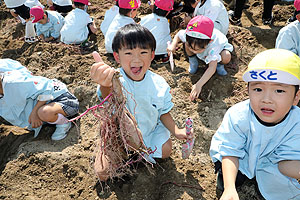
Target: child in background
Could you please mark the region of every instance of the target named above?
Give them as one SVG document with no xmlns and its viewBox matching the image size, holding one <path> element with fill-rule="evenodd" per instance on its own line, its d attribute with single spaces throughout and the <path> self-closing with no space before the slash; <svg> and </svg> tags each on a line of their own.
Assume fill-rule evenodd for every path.
<svg viewBox="0 0 300 200">
<path fill-rule="evenodd" d="M 187 7 L 188 6 L 194 8 L 194 12 L 192 16 L 193 17 L 200 15 L 203 15 L 211 19 L 214 23 L 214 28 L 218 29 L 220 31 L 226 36 L 228 31 L 229 23 L 229 19 L 227 11 L 222 1 L 218 0 L 183 0 Z M 185 21 L 186 25 L 191 18 L 190 17 L 186 17 Z"/>
<path fill-rule="evenodd" d="M 66 44 L 81 44 L 85 43 L 88 39 L 88 36 L 93 33 L 95 34 L 97 33 L 97 29 L 93 20 L 89 15 L 88 13 L 84 11 L 84 8 L 89 4 L 88 0 L 74 0 L 75 9 L 68 13 L 68 14 L 65 18 L 65 22 L 60 32 L 61 36 L 61 41 Z"/>
<path fill-rule="evenodd" d="M 105 35 L 105 48 L 108 54 L 109 53 L 113 53 L 112 44 L 112 42 L 117 31 L 122 27 L 126 25 L 131 23 L 135 23 L 136 22 L 132 19 L 137 16 L 137 10 L 140 6 L 141 3 L 140 0 L 118 0 L 119 8 L 119 14 L 116 15 L 113 20 L 109 26 Z"/>
<path fill-rule="evenodd" d="M 144 142 L 146 146 L 157 150 L 151 155 L 154 158 L 168 158 L 172 150 L 172 143 L 170 137 L 170 132 L 178 139 L 187 139 L 185 129 L 179 129 L 176 125 L 170 113 L 173 106 L 171 99 L 170 88 L 164 78 L 148 70 L 155 55 L 155 39 L 149 30 L 138 24 L 128 24 L 121 28 L 116 34 L 112 45 L 114 58 L 121 65 L 120 72 L 121 74 L 120 79 L 121 83 L 126 90 L 124 94 L 127 100 L 126 105 L 128 109 L 135 118 L 142 133 Z M 103 63 L 98 53 L 94 57 L 96 62 L 91 68 L 91 74 L 92 80 L 99 84 L 98 91 L 102 94 L 97 94 L 103 98 L 111 93 L 112 79 L 115 69 Z M 99 178 L 104 181 L 108 178 L 107 173 L 108 163 L 110 160 L 110 155 L 106 155 L 101 158 L 103 164 L 95 167 Z"/>
<path fill-rule="evenodd" d="M 45 7 L 37 0 L 5 0 L 6 7 L 10 9 L 10 12 L 12 15 L 13 16 L 19 20 L 20 20 L 23 25 L 26 24 L 25 29 L 25 42 L 32 43 L 38 41 L 38 40 L 36 37 L 34 26 L 30 18 L 30 8 L 34 6 L 39 6 L 43 8 Z"/>
<path fill-rule="evenodd" d="M 104 20 L 102 22 L 100 28 L 104 36 L 105 36 L 106 32 L 107 32 L 108 28 L 116 15 L 119 13 L 119 9 L 118 0 L 113 0 L 115 3 L 115 5 L 110 8 L 110 9 L 105 12 Z"/>
<path fill-rule="evenodd" d="M 56 11 L 60 13 L 65 14 L 69 12 L 73 9 L 72 5 L 72 1 L 70 0 L 47 0 L 48 8 L 49 6 L 50 10 Z"/>
<path fill-rule="evenodd" d="M 227 39 L 225 35 L 221 33 L 218 29 L 214 29 L 214 24 L 212 20 L 205 16 L 200 15 L 193 18 L 189 23 L 186 30 L 182 30 L 177 33 L 174 38 L 172 44 L 167 48 L 168 52 L 175 52 L 177 44 L 180 41 L 184 42 L 185 51 L 189 58 L 189 73 L 194 74 L 197 72 L 199 63 L 198 62 L 198 58 L 204 61 L 208 65 L 207 69 L 200 79 L 192 88 L 190 96 L 190 100 L 194 101 L 193 100 L 198 97 L 201 91 L 203 86 L 213 75 L 217 71 L 218 74 L 223 76 L 228 74 L 224 68 L 224 64 L 228 64 L 231 59 L 231 51 L 233 50 L 233 46 L 229 44 Z"/>
<path fill-rule="evenodd" d="M 34 17 L 32 23 L 36 23 L 36 32 L 39 37 L 44 41 L 46 42 L 58 39 L 60 36 L 60 31 L 62 27 L 64 24 L 64 17 L 59 13 L 55 11 L 44 11 L 41 7 L 37 6 L 34 7 L 30 9 L 30 15 Z"/>
<path fill-rule="evenodd" d="M 66 137 L 68 132 L 71 127 L 71 124 L 66 117 L 72 117 L 78 113 L 79 105 L 77 98 L 68 91 L 65 84 L 55 79 L 50 79 L 39 76 L 35 76 L 18 62 L 10 59 L 0 59 L 0 76 L 1 74 L 0 83 L 0 116 L 12 124 L 12 125 L 30 129 L 35 131 L 34 137 L 37 137 L 44 122 L 52 124 L 56 124 L 56 129 L 50 138 L 53 140 L 60 140 Z"/>
<path fill-rule="evenodd" d="M 276 40 L 275 48 L 286 49 L 291 51 L 300 56 L 300 0 L 295 0 L 294 3 L 294 5 L 296 9 L 295 15 L 297 20 L 284 27 L 280 30 Z"/>
<path fill-rule="evenodd" d="M 175 0 L 155 0 L 153 11 L 153 13 L 145 16 L 141 19 L 140 24 L 148 29 L 153 35 L 156 41 L 155 60 L 163 59 L 162 60 L 162 62 L 168 62 L 169 58 L 168 54 L 167 53 L 167 43 L 172 41 L 170 34 L 170 26 L 167 18 L 166 17 L 171 10 L 173 9 L 174 1 Z"/>
<path fill-rule="evenodd" d="M 212 139 L 210 150 L 210 155 L 213 161 L 216 165 L 216 170 L 219 172 L 217 182 L 219 189 L 224 190 L 221 199 L 239 199 L 235 186 L 241 185 L 247 178 L 251 179 L 255 177 L 260 191 L 265 199 L 299 199 L 299 189 L 300 185 L 297 181 L 300 177 L 300 148 L 299 144 L 300 138 L 300 109 L 296 106 L 299 100 L 300 70 L 300 58 L 295 54 L 287 50 L 281 49 L 271 49 L 260 53 L 253 58 L 243 76 L 244 81 L 248 83 L 249 100 L 244 101 L 237 104 L 230 108 L 225 115 L 222 123 Z"/>
</svg>

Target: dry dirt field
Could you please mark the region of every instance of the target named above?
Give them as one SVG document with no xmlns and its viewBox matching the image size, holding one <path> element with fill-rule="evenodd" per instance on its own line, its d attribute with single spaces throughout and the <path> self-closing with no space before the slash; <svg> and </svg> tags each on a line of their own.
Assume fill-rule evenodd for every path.
<svg viewBox="0 0 300 200">
<path fill-rule="evenodd" d="M 91 113 L 77 121 L 77 127 L 72 128 L 65 140 L 55 142 L 50 139 L 51 134 L 54 130 L 54 126 L 44 126 L 38 138 L 33 138 L 33 133 L 23 129 L 15 127 L 0 119 L 0 199 L 25 199 L 30 200 L 43 199 L 138 199 L 152 200 L 199 199 L 220 199 L 220 193 L 216 189 L 216 184 L 213 164 L 208 154 L 211 138 L 220 124 L 226 110 L 235 103 L 247 98 L 246 86 L 241 77 L 243 71 L 253 56 L 265 49 L 273 48 L 278 31 L 284 26 L 286 21 L 293 13 L 293 5 L 277 1 L 273 9 L 274 17 L 274 24 L 270 26 L 262 25 L 261 17 L 263 5 L 260 0 L 249 0 L 250 8 L 244 11 L 242 20 L 243 26 L 230 26 L 227 37 L 234 46 L 232 61 L 227 65 L 229 74 L 225 77 L 215 75 L 203 88 L 199 99 L 193 102 L 189 101 L 188 97 L 192 85 L 198 80 L 205 70 L 204 65 L 194 76 L 188 73 L 188 63 L 181 46 L 175 54 L 175 71 L 171 72 L 169 64 L 153 62 L 151 69 L 165 78 L 171 87 L 171 91 L 175 105 L 171 113 L 180 128 L 187 117 L 192 117 L 194 121 L 194 131 L 196 135 L 194 150 L 190 158 L 185 160 L 181 159 L 181 142 L 173 138 L 173 152 L 170 159 L 162 161 L 152 169 L 152 173 L 143 165 L 136 166 L 135 175 L 126 177 L 122 180 L 115 180 L 104 185 L 99 183 L 92 169 L 93 152 L 99 129 L 97 121 Z M 41 43 L 27 44 L 21 39 L 24 35 L 24 26 L 16 21 L 10 14 L 3 3 L 0 9 L 0 58 L 9 58 L 17 60 L 30 69 L 34 74 L 51 78 L 56 78 L 64 82 L 80 101 L 80 113 L 84 112 L 87 108 L 99 103 L 96 96 L 96 85 L 90 80 L 89 69 L 93 62 L 91 52 L 95 50 L 100 53 L 105 62 L 117 67 L 112 57 L 105 53 L 103 36 L 101 32 L 91 39 L 94 43 L 90 48 L 83 48 L 55 43 Z M 89 0 L 92 4 L 89 8 L 89 13 L 96 21 L 98 28 L 104 17 L 105 10 L 112 6 L 109 0 Z M 249 181 L 238 189 L 241 200 L 264 199 L 258 194 L 254 181 Z M 139 17 L 150 12 L 147 1 L 143 0 L 139 12 Z M 173 36 L 179 30 L 174 30 Z M 45 4 L 46 0 L 40 1 Z M 225 0 L 225 4 L 230 3 Z"/>
</svg>

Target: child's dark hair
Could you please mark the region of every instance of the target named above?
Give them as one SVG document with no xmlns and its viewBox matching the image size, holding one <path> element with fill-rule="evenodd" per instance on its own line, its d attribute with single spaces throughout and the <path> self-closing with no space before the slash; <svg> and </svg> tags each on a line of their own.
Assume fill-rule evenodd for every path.
<svg viewBox="0 0 300 200">
<path fill-rule="evenodd" d="M 208 39 L 201 39 L 193 37 L 186 35 L 186 41 L 189 45 L 190 46 L 194 49 L 195 49 L 195 47 L 201 48 L 202 49 L 206 47 L 209 43 L 212 40 Z"/>
<path fill-rule="evenodd" d="M 119 13 L 120 15 L 127 16 L 129 12 L 133 11 L 135 9 L 130 9 L 120 8 L 119 6 Z"/>
<path fill-rule="evenodd" d="M 77 8 L 82 8 L 86 5 L 85 4 L 78 2 L 74 2 L 74 6 Z"/>
<path fill-rule="evenodd" d="M 190 7 L 192 7 L 192 3 L 193 4 L 197 1 L 195 0 L 184 0 L 184 5 Z"/>
<path fill-rule="evenodd" d="M 115 5 L 119 7 L 119 4 L 117 0 L 115 3 Z"/>
<path fill-rule="evenodd" d="M 154 37 L 150 31 L 146 28 L 138 24 L 132 23 L 126 25 L 118 30 L 113 40 L 112 45 L 113 52 L 117 52 L 123 47 L 125 47 L 129 49 L 133 49 L 138 47 L 142 49 L 150 49 L 155 52 L 156 46 L 156 42 Z"/>
<path fill-rule="evenodd" d="M 163 17 L 167 17 L 165 16 L 169 13 L 167 12 L 169 11 L 163 10 L 159 8 L 155 5 L 154 6 L 153 13 L 157 15 Z"/>
</svg>

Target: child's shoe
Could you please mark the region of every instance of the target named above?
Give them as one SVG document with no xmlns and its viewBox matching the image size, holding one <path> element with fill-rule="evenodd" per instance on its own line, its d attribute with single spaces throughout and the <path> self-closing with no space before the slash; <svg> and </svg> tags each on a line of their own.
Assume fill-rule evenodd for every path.
<svg viewBox="0 0 300 200">
<path fill-rule="evenodd" d="M 39 40 L 35 37 L 25 37 L 25 42 L 29 43 L 33 43 L 38 41 Z"/>
<path fill-rule="evenodd" d="M 52 134 L 51 139 L 54 140 L 60 140 L 64 139 L 67 135 L 67 133 L 70 129 L 72 125 L 71 122 L 67 122 L 69 123 L 58 125 L 56 125 L 56 129 L 54 133 Z"/>
<path fill-rule="evenodd" d="M 227 75 L 227 71 L 225 69 L 223 64 L 219 64 L 218 62 L 216 70 L 219 75 L 223 76 Z"/>
<path fill-rule="evenodd" d="M 235 17 L 234 15 L 234 11 L 233 10 L 229 10 L 228 12 L 229 20 L 232 25 L 241 26 L 241 20 L 240 19 Z"/>
<path fill-rule="evenodd" d="M 190 63 L 189 69 L 189 73 L 194 74 L 196 73 L 198 69 L 198 65 L 199 65 L 197 56 L 189 56 L 189 65 Z"/>
<path fill-rule="evenodd" d="M 264 25 L 271 25 L 273 21 L 273 13 L 270 18 L 263 18 L 262 21 Z"/>
</svg>

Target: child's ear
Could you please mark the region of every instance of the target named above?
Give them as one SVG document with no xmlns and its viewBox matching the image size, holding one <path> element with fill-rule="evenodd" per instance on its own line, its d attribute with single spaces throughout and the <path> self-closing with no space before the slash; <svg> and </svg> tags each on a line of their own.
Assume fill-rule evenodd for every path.
<svg viewBox="0 0 300 200">
<path fill-rule="evenodd" d="M 119 54 L 117 52 L 113 52 L 113 55 L 117 63 L 121 63 L 120 62 Z"/>
<path fill-rule="evenodd" d="M 151 56 L 151 61 L 154 59 L 155 55 L 155 51 L 152 51 Z"/>
<path fill-rule="evenodd" d="M 299 89 L 296 93 L 293 104 L 295 107 L 298 103 L 300 98 L 300 91 Z"/>
</svg>

